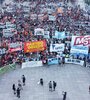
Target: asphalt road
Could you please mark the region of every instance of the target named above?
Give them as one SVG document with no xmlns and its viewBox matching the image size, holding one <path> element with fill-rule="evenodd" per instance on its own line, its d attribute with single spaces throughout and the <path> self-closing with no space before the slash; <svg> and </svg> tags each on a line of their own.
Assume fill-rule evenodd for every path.
<svg viewBox="0 0 90 100">
<path fill-rule="evenodd" d="M 67 99 L 65 100 L 90 100 L 90 95 L 88 91 L 88 87 L 90 83 L 90 68 L 87 68 L 76 65 L 70 65 L 68 64 L 63 67 L 57 66 L 57 65 L 41 67 L 36 68 L 32 68 L 18 69 L 5 74 L 1 76 L 0 77 L 0 100 L 58 100 L 62 100 L 62 91 L 66 91 L 67 93 Z M 21 92 L 21 98 L 19 99 L 13 94 L 12 88 L 12 84 L 15 83 L 17 86 L 17 82 L 19 78 L 20 80 L 23 73 L 26 77 L 26 85 Z M 56 91 L 52 92 L 49 91 L 48 86 L 48 82 L 53 80 L 57 82 L 57 86 Z M 38 83 L 38 82 L 40 78 L 43 78 L 44 80 L 44 86 L 40 86 Z"/>
</svg>

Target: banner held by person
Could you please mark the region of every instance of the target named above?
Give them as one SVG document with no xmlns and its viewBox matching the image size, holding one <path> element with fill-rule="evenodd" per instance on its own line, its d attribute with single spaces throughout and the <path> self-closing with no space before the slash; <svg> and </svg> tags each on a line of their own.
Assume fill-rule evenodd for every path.
<svg viewBox="0 0 90 100">
<path fill-rule="evenodd" d="M 9 50 L 8 48 L 8 52 L 10 52 L 21 51 L 22 49 L 22 42 L 18 42 L 14 43 L 10 43 L 8 46 Z"/>
<path fill-rule="evenodd" d="M 30 61 L 22 63 L 22 69 L 28 67 L 39 67 L 43 66 L 43 65 L 42 61 Z"/>
<path fill-rule="evenodd" d="M 88 47 L 90 44 L 89 43 L 90 39 L 89 41 L 90 36 L 72 36 L 71 47 L 71 51 L 69 51 L 73 54 L 74 53 L 79 54 L 83 54 L 88 55 Z"/>
<path fill-rule="evenodd" d="M 53 38 L 60 39 L 64 39 L 65 37 L 65 31 L 61 32 L 57 31 L 55 31 L 55 33 L 53 37 Z"/>
<path fill-rule="evenodd" d="M 38 29 L 35 29 L 35 35 L 44 35 L 44 29 L 40 28 L 36 28 Z"/>
<path fill-rule="evenodd" d="M 64 44 L 50 44 L 50 52 L 63 52 L 64 50 Z"/>
<path fill-rule="evenodd" d="M 42 51 L 46 50 L 46 41 L 44 40 L 39 41 L 29 42 L 25 42 L 24 45 L 24 52 L 26 53 L 31 52 L 35 52 Z"/>
<path fill-rule="evenodd" d="M 48 65 L 59 64 L 58 58 L 48 58 Z"/>
</svg>

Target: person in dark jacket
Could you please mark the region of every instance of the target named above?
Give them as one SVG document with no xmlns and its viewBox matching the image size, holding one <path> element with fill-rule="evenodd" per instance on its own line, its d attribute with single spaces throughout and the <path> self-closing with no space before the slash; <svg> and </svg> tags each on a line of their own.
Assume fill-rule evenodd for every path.
<svg viewBox="0 0 90 100">
<path fill-rule="evenodd" d="M 40 83 L 43 87 L 43 79 L 41 77 L 40 82 Z"/>
<path fill-rule="evenodd" d="M 18 86 L 17 91 L 17 97 L 20 98 L 20 88 Z"/>
<path fill-rule="evenodd" d="M 66 99 L 67 92 L 63 92 L 63 100 L 67 100 Z"/>
<path fill-rule="evenodd" d="M 54 92 L 57 84 L 54 80 L 53 82 L 53 90 Z"/>
<path fill-rule="evenodd" d="M 12 85 L 12 89 L 14 92 L 15 95 L 16 93 L 16 88 L 15 84 Z"/>
<path fill-rule="evenodd" d="M 26 79 L 24 75 L 22 75 L 22 81 L 24 87 L 25 85 Z"/>
</svg>

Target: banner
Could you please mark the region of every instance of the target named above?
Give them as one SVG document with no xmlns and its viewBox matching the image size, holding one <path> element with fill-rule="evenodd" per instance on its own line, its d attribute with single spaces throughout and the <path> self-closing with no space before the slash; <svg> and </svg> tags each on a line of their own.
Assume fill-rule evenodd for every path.
<svg viewBox="0 0 90 100">
<path fill-rule="evenodd" d="M 86 35 L 88 36 L 73 36 L 72 39 L 72 45 L 77 46 L 77 45 L 80 46 L 90 46 L 90 36 Z"/>
<path fill-rule="evenodd" d="M 36 28 L 38 29 L 35 29 L 35 35 L 44 35 L 44 29 L 40 28 Z"/>
<path fill-rule="evenodd" d="M 22 68 L 31 67 L 39 67 L 43 66 L 43 65 L 42 61 L 28 61 L 30 62 L 26 62 L 22 63 Z"/>
<path fill-rule="evenodd" d="M 12 32 L 12 29 L 3 29 L 3 36 L 6 37 L 11 37 L 16 33 Z"/>
<path fill-rule="evenodd" d="M 48 65 L 59 64 L 58 58 L 48 58 Z"/>
<path fill-rule="evenodd" d="M 17 42 L 15 43 L 9 43 L 8 46 L 9 50 L 8 48 L 8 52 L 13 52 L 22 50 L 22 42 Z"/>
<path fill-rule="evenodd" d="M 50 37 L 49 33 L 51 32 L 47 31 L 44 31 L 44 38 L 45 38 L 49 39 Z"/>
<path fill-rule="evenodd" d="M 55 36 L 54 34 L 53 38 L 62 39 L 66 38 L 65 37 L 65 31 L 61 32 L 57 31 L 55 31 Z"/>
<path fill-rule="evenodd" d="M 0 27 L 1 29 L 5 28 L 5 27 L 4 23 L 1 23 L 0 21 Z"/>
<path fill-rule="evenodd" d="M 0 48 L 0 55 L 3 54 L 7 53 L 6 52 L 6 49 L 4 48 Z"/>
<path fill-rule="evenodd" d="M 72 36 L 71 47 L 71 52 L 70 50 L 71 54 L 77 53 L 75 54 L 83 54 L 88 55 L 88 52 L 89 40 L 88 40 L 90 36 Z"/>
<path fill-rule="evenodd" d="M 51 15 L 49 15 L 49 21 L 56 21 L 56 17 Z"/>
<path fill-rule="evenodd" d="M 77 64 L 83 66 L 84 65 L 84 61 L 76 59 L 66 58 L 65 59 L 65 63 Z"/>
<path fill-rule="evenodd" d="M 64 45 L 66 44 L 50 44 L 50 52 L 60 52 L 64 51 Z"/>
<path fill-rule="evenodd" d="M 25 42 L 24 45 L 24 52 L 26 53 L 31 52 L 35 52 L 42 51 L 46 50 L 46 41 L 44 40 L 39 41 L 29 42 Z"/>
<path fill-rule="evenodd" d="M 11 23 L 12 22 L 6 22 L 6 28 L 11 28 L 15 29 L 16 27 L 16 25 Z"/>
</svg>

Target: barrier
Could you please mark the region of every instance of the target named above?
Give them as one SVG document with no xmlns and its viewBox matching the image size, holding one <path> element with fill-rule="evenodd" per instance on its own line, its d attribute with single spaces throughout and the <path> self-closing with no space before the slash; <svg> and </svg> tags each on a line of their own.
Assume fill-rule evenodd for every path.
<svg viewBox="0 0 90 100">
<path fill-rule="evenodd" d="M 59 64 L 58 58 L 49 58 L 48 61 L 48 65 Z"/>
<path fill-rule="evenodd" d="M 84 65 L 84 61 L 76 59 L 65 58 L 65 63 L 77 64 L 83 66 Z"/>
<path fill-rule="evenodd" d="M 16 66 L 15 64 L 10 64 L 5 66 L 0 68 L 0 75 L 5 73 L 11 70 L 13 70 L 17 67 Z"/>
<path fill-rule="evenodd" d="M 22 68 L 31 67 L 38 67 L 43 66 L 43 65 L 42 61 L 28 61 L 30 62 L 26 62 L 22 63 Z"/>
</svg>

